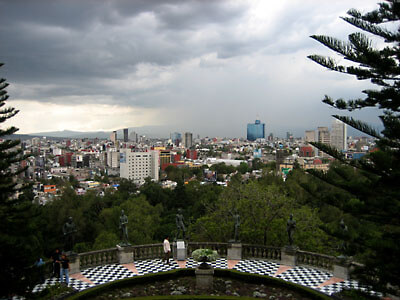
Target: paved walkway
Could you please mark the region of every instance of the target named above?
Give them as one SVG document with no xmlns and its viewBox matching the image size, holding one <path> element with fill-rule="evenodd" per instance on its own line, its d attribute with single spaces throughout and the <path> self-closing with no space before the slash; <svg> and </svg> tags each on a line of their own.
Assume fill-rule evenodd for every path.
<svg viewBox="0 0 400 300">
<path fill-rule="evenodd" d="M 353 280 L 346 280 L 334 277 L 332 273 L 311 268 L 298 266 L 294 267 L 286 266 L 272 261 L 244 259 L 242 260 L 228 260 L 223 257 L 212 263 L 213 268 L 232 269 L 249 273 L 272 276 L 278 278 L 315 289 L 325 294 L 330 295 L 345 288 L 353 288 L 365 290 L 366 289 Z M 159 259 L 136 261 L 130 264 L 112 264 L 89 268 L 71 276 L 69 286 L 80 291 L 101 284 L 120 279 L 183 268 L 195 268 L 199 263 L 189 258 L 185 261 L 177 261 L 171 260 L 169 264 L 165 264 Z M 59 282 L 59 278 L 51 278 L 46 280 L 44 284 L 36 285 L 33 291 L 38 292 L 49 286 Z"/>
</svg>

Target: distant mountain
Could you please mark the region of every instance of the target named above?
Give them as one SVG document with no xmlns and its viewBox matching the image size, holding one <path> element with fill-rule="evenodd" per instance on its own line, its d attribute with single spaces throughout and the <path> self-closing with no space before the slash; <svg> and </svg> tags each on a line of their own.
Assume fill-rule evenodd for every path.
<svg viewBox="0 0 400 300">
<path fill-rule="evenodd" d="M 86 132 L 73 131 L 67 130 L 62 131 L 42 132 L 34 133 L 30 133 L 29 136 L 51 137 L 66 138 L 79 139 L 84 138 L 88 138 L 109 139 L 110 137 L 111 131 L 105 132 L 106 131 Z M 167 128 L 163 126 L 145 126 L 141 127 L 132 127 L 128 128 L 129 134 L 133 131 L 140 135 L 144 135 L 151 138 L 168 138 L 171 131 Z M 119 129 L 117 132 L 117 138 L 120 139 L 123 137 L 123 129 Z"/>
<path fill-rule="evenodd" d="M 102 139 L 109 138 L 110 134 L 109 132 L 105 132 L 101 131 L 97 132 L 82 132 L 66 130 L 62 131 L 41 132 L 28 134 L 32 136 L 49 137 L 70 138 L 100 138 Z"/>
</svg>

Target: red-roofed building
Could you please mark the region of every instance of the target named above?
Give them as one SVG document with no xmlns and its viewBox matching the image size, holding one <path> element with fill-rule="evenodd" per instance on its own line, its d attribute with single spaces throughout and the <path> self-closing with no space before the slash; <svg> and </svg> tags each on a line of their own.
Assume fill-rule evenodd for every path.
<svg viewBox="0 0 400 300">
<path fill-rule="evenodd" d="M 319 159 L 314 159 L 313 163 L 314 165 L 321 164 L 322 164 L 322 161 Z"/>
<path fill-rule="evenodd" d="M 194 150 L 187 149 L 186 152 L 186 158 L 189 159 L 196 160 L 197 158 L 197 152 L 198 151 Z"/>
<path fill-rule="evenodd" d="M 299 154 L 300 157 L 313 157 L 314 155 L 314 151 L 312 147 L 310 146 L 302 146 L 304 147 L 300 147 Z"/>
<path fill-rule="evenodd" d="M 181 161 L 181 154 L 178 153 L 178 154 L 172 156 L 172 161 L 175 162 Z"/>
</svg>

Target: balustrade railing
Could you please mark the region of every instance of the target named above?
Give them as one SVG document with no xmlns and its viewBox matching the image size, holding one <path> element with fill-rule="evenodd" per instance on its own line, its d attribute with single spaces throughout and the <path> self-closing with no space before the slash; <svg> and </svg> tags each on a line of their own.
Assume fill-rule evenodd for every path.
<svg viewBox="0 0 400 300">
<path fill-rule="evenodd" d="M 79 256 L 80 269 L 101 265 L 113 263 L 117 263 L 118 261 L 117 248 L 109 248 L 111 249 L 100 250 L 83 253 L 80 253 Z"/>
<path fill-rule="evenodd" d="M 245 258 L 255 258 L 264 259 L 277 260 L 281 260 L 281 249 L 280 247 L 276 247 L 260 245 L 243 244 L 242 247 L 242 257 Z"/>
<path fill-rule="evenodd" d="M 216 250 L 221 257 L 226 257 L 227 255 L 228 243 L 208 242 L 189 242 L 187 247 L 188 255 L 189 256 L 191 256 L 191 254 L 194 250 L 199 249 L 209 249 Z"/>
<path fill-rule="evenodd" d="M 321 254 L 317 253 L 302 251 L 298 250 L 296 253 L 296 264 L 299 265 L 306 265 L 313 266 L 329 270 L 333 270 L 333 266 L 335 262 L 335 257 Z"/>
<path fill-rule="evenodd" d="M 79 260 L 78 270 L 101 265 L 121 262 L 118 248 L 111 248 L 109 249 L 88 252 L 78 254 Z M 242 244 L 242 259 L 260 259 L 281 261 L 281 248 L 269 246 L 260 245 Z M 306 265 L 320 268 L 328 270 L 332 270 L 335 263 L 335 257 L 306 251 L 297 250 L 294 255 L 296 256 L 296 265 Z M 125 252 L 130 257 L 129 261 L 134 261 L 147 259 L 162 258 L 164 254 L 162 243 L 153 244 L 130 246 L 126 248 Z M 187 254 L 190 258 L 192 252 L 197 249 L 206 248 L 216 250 L 221 257 L 227 257 L 229 243 L 205 242 L 188 242 L 187 247 Z M 46 274 L 52 268 L 50 263 L 46 268 Z"/>
<path fill-rule="evenodd" d="M 159 243 L 155 244 L 150 244 L 144 245 L 132 246 L 133 258 L 133 260 L 140 260 L 158 258 L 162 258 L 163 256 L 163 245 L 162 243 Z"/>
</svg>

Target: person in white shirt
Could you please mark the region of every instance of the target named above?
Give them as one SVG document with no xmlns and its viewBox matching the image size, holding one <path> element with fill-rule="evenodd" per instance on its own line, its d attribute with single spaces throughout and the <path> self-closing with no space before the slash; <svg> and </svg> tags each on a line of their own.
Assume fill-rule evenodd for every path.
<svg viewBox="0 0 400 300">
<path fill-rule="evenodd" d="M 164 257 L 163 261 L 166 261 L 167 264 L 169 264 L 169 259 L 171 250 L 169 241 L 169 237 L 166 237 L 164 240 L 163 245 L 164 253 Z"/>
</svg>

